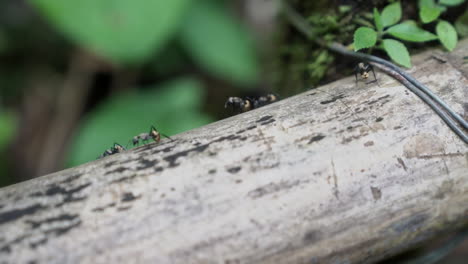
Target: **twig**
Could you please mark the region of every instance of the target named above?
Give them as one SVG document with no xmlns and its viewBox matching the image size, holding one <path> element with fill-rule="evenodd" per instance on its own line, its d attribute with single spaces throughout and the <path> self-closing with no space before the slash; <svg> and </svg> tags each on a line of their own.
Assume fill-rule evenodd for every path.
<svg viewBox="0 0 468 264">
<path fill-rule="evenodd" d="M 388 61 L 375 56 L 351 51 L 347 49 L 342 45 L 338 43 L 333 43 L 329 44 L 314 35 L 312 28 L 305 20 L 302 16 L 297 13 L 289 4 L 282 0 L 282 5 L 283 11 L 287 18 L 293 26 L 315 43 L 337 53 L 350 57 L 366 61 L 373 62 L 375 66 L 380 65 L 384 67 L 378 67 L 385 70 L 385 72 L 395 77 L 393 74 L 386 71 L 388 69 L 397 74 L 401 79 L 396 78 L 401 81 L 407 88 L 417 95 L 437 113 L 458 136 L 468 144 L 468 135 L 462 130 L 456 124 L 440 107 L 441 107 L 450 114 L 449 115 L 461 124 L 463 128 L 468 129 L 468 122 L 465 120 L 453 110 L 439 97 L 428 88 L 419 82 L 414 78 L 392 63 Z M 438 105 L 431 101 L 431 99 L 438 103 Z"/>
</svg>

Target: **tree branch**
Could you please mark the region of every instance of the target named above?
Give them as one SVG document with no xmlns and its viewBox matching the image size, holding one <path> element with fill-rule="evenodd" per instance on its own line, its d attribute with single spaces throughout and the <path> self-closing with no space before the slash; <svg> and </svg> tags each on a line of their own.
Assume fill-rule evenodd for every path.
<svg viewBox="0 0 468 264">
<path fill-rule="evenodd" d="M 159 263 L 370 263 L 398 253 L 422 241 L 462 226 L 468 221 L 468 183 L 465 178 L 468 165 L 468 147 L 445 126 L 429 107 L 392 78 L 380 74 L 379 81 L 381 86 L 360 84 L 357 88 L 353 76 L 272 104 L 172 137 L 174 142 L 164 138 L 160 144 L 150 144 L 70 169 L 0 189 L 0 259 L 5 262 L 90 263 L 138 262 Z M 459 112 L 468 104 L 467 79 L 456 68 L 432 59 L 433 50 L 414 57 L 414 73 L 427 83 Z M 468 40 L 464 40 L 455 54 L 468 54 Z"/>
</svg>

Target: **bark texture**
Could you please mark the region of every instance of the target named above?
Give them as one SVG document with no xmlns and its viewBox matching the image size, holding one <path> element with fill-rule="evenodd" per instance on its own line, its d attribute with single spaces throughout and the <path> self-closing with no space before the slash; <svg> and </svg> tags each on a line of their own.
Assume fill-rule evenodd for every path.
<svg viewBox="0 0 468 264">
<path fill-rule="evenodd" d="M 432 110 L 393 79 L 377 72 L 380 85 L 359 83 L 357 87 L 353 76 L 255 110 L 174 136 L 174 143 L 166 139 L 159 144 L 150 144 L 77 167 L 0 189 L 0 261 L 20 263 L 336 263 L 369 263 L 397 253 L 408 247 L 442 232 L 459 227 L 468 222 L 468 147 L 440 119 Z M 464 40 L 450 56 L 433 50 L 414 57 L 413 75 L 432 89 L 466 118 L 468 114 L 468 64 L 461 59 L 468 54 L 468 41 Z"/>
</svg>

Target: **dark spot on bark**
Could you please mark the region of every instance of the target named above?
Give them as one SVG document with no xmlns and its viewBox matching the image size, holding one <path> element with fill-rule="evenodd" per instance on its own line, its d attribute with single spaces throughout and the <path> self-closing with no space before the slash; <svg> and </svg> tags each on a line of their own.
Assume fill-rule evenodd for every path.
<svg viewBox="0 0 468 264">
<path fill-rule="evenodd" d="M 454 182 L 451 180 L 445 180 L 438 188 L 436 193 L 434 196 L 434 198 L 439 199 L 444 199 L 447 194 L 451 194 L 453 192 Z"/>
<path fill-rule="evenodd" d="M 31 235 L 24 235 L 6 243 L 4 244 L 6 245 L 0 248 L 0 252 L 11 253 L 11 246 L 13 246 L 13 245 L 21 242 L 26 238 L 30 236 Z"/>
<path fill-rule="evenodd" d="M 58 204 L 54 207 L 59 207 L 68 202 L 72 202 L 84 200 L 87 197 L 73 197 L 73 194 L 82 190 L 88 187 L 92 183 L 86 183 L 84 184 L 71 189 L 67 189 L 54 183 L 49 185 L 47 191 L 46 189 L 45 193 L 41 192 L 37 192 L 29 195 L 33 197 L 48 196 L 60 195 L 64 196 L 64 198 L 61 203 Z"/>
<path fill-rule="evenodd" d="M 244 130 L 251 130 L 257 128 L 257 126 L 255 125 L 253 125 L 248 127 Z"/>
<path fill-rule="evenodd" d="M 424 213 L 418 213 L 420 214 L 415 214 L 404 218 L 395 223 L 390 226 L 393 230 L 400 233 L 405 232 L 414 232 L 422 226 L 423 226 L 425 222 L 429 219 L 429 215 L 428 215 Z"/>
<path fill-rule="evenodd" d="M 97 207 L 92 209 L 93 212 L 101 212 L 108 208 L 114 207 L 117 204 L 113 203 L 111 203 L 107 205 L 102 207 Z"/>
<path fill-rule="evenodd" d="M 345 129 L 350 130 L 354 129 L 353 128 L 352 126 L 349 126 Z"/>
<path fill-rule="evenodd" d="M 46 208 L 47 207 L 40 205 L 42 204 L 36 204 L 20 209 L 15 209 L 7 211 L 0 213 L 0 225 L 12 221 L 14 221 L 24 216 L 29 215 L 35 214 L 38 211 Z"/>
<path fill-rule="evenodd" d="M 238 179 L 234 182 L 238 184 L 243 182 L 241 181 L 243 180 Z"/>
<path fill-rule="evenodd" d="M 325 136 L 321 134 L 320 134 L 318 135 L 317 135 L 313 137 L 309 140 L 308 144 L 312 144 L 311 143 L 319 141 L 323 139 L 324 137 L 325 139 Z"/>
<path fill-rule="evenodd" d="M 63 227 L 63 226 L 61 227 L 50 229 L 44 232 L 47 234 L 53 233 L 54 234 L 57 236 L 59 236 L 65 234 L 74 228 L 80 226 L 81 224 L 81 220 L 79 220 L 74 223 L 71 223 L 70 225 Z"/>
<path fill-rule="evenodd" d="M 162 193 L 160 197 L 163 198 L 166 196 L 164 192 L 163 195 Z"/>
<path fill-rule="evenodd" d="M 172 151 L 172 149 L 175 147 L 167 147 L 162 150 L 162 151 L 166 153 Z M 196 146 L 200 145 L 202 143 L 198 142 L 197 142 Z"/>
<path fill-rule="evenodd" d="M 207 172 L 210 174 L 212 174 L 216 173 L 217 170 L 215 169 L 211 169 Z"/>
<path fill-rule="evenodd" d="M 174 154 L 164 157 L 164 160 L 169 163 L 169 166 L 167 167 L 175 167 L 179 165 L 181 165 L 175 161 L 181 157 L 184 157 L 188 155 L 189 153 L 194 152 L 200 152 L 198 153 L 205 151 L 209 146 L 209 144 L 205 144 L 205 145 L 198 146 L 187 150 L 178 152 Z"/>
<path fill-rule="evenodd" d="M 266 125 L 272 123 L 276 121 L 275 119 L 270 119 L 270 120 L 260 123 L 260 125 L 263 125 L 261 126 Z"/>
<path fill-rule="evenodd" d="M 381 117 L 378 117 L 376 120 L 376 122 L 379 122 L 383 120 L 385 118 Z"/>
<path fill-rule="evenodd" d="M 216 142 L 221 142 L 226 140 L 231 141 L 239 139 L 242 139 L 243 137 L 236 135 L 232 134 L 230 135 L 221 137 L 212 141 L 213 142 L 211 142 L 206 145 L 209 145 Z"/>
<path fill-rule="evenodd" d="M 316 230 L 313 230 L 309 231 L 305 234 L 303 240 L 305 241 L 303 242 L 309 243 L 318 242 L 316 241 L 320 240 L 320 232 Z"/>
<path fill-rule="evenodd" d="M 120 167 L 118 168 L 117 168 L 111 171 L 106 172 L 105 175 L 107 175 L 117 173 L 121 173 L 127 170 L 128 169 L 124 167 Z"/>
<path fill-rule="evenodd" d="M 401 128 L 403 127 L 400 126 L 396 126 L 392 129 L 397 130 Z"/>
<path fill-rule="evenodd" d="M 259 198 L 265 195 L 266 195 L 283 190 L 289 189 L 295 186 L 300 184 L 300 182 L 298 181 L 289 182 L 287 181 L 281 181 L 283 182 L 275 183 L 270 183 L 261 187 L 255 189 L 251 191 L 247 194 L 250 198 L 254 199 Z"/>
<path fill-rule="evenodd" d="M 43 238 L 40 240 L 35 242 L 31 242 L 30 244 L 30 248 L 33 249 L 34 249 L 41 245 L 45 244 L 48 240 L 47 238 Z M 35 263 L 34 261 L 33 263 Z"/>
<path fill-rule="evenodd" d="M 159 166 L 160 167 L 155 167 L 154 170 L 154 172 L 160 172 L 164 170 L 164 168 Z"/>
<path fill-rule="evenodd" d="M 137 176 L 135 173 L 134 175 L 130 176 L 123 177 L 112 181 L 111 183 L 119 183 L 124 181 L 128 181 L 131 180 Z"/>
<path fill-rule="evenodd" d="M 48 189 L 46 190 L 45 195 L 50 196 L 52 196 L 57 195 L 57 194 L 66 196 L 65 200 L 68 197 L 70 197 L 75 193 L 79 192 L 88 187 L 92 184 L 90 183 L 86 183 L 73 188 L 68 190 L 62 187 L 55 184 L 50 185 Z"/>
<path fill-rule="evenodd" d="M 39 221 L 29 220 L 25 221 L 26 223 L 30 225 L 32 229 L 34 229 L 38 228 L 43 224 L 48 224 L 56 222 L 65 222 L 72 221 L 78 218 L 80 216 L 77 214 L 73 215 L 67 214 L 63 214 L 56 217 L 52 217 L 44 219 Z"/>
<path fill-rule="evenodd" d="M 142 196 L 134 196 L 133 193 L 129 192 L 125 192 L 127 193 L 124 193 L 122 197 L 121 202 L 129 202 L 137 199 L 141 197 Z"/>
<path fill-rule="evenodd" d="M 108 162 L 104 164 L 104 167 L 107 168 L 117 163 L 115 162 L 117 161 L 110 161 L 112 162 Z"/>
<path fill-rule="evenodd" d="M 192 145 L 197 146 L 198 146 L 202 144 L 201 142 L 196 142 Z"/>
<path fill-rule="evenodd" d="M 149 168 L 154 166 L 160 161 L 158 160 L 152 160 L 142 159 L 138 162 L 142 165 L 138 167 L 137 166 L 137 170 L 141 170 Z"/>
<path fill-rule="evenodd" d="M 352 122 L 356 122 L 363 121 L 366 119 L 364 118 L 358 118 L 351 121 Z"/>
<path fill-rule="evenodd" d="M 119 211 L 125 211 L 131 208 L 131 206 L 127 206 L 125 207 L 120 207 L 116 209 Z"/>
<path fill-rule="evenodd" d="M 371 185 L 370 189 L 371 187 L 371 190 L 374 200 L 379 200 L 381 198 L 382 194 L 380 189 L 376 187 L 372 187 Z"/>
<path fill-rule="evenodd" d="M 237 130 L 236 134 L 241 134 L 247 130 L 243 129 L 238 131 Z"/>
<path fill-rule="evenodd" d="M 344 95 L 343 94 L 339 94 L 341 95 L 333 96 L 331 99 L 320 102 L 320 104 L 328 104 L 336 101 L 336 100 L 344 98 Z"/>
<path fill-rule="evenodd" d="M 307 95 L 308 96 L 312 96 L 318 93 L 314 92 L 313 92 Z"/>
<path fill-rule="evenodd" d="M 373 146 L 374 144 L 374 142 L 372 141 L 368 141 L 364 143 L 364 146 L 369 147 L 369 146 Z"/>
<path fill-rule="evenodd" d="M 227 171 L 230 173 L 234 174 L 240 171 L 241 170 L 241 166 L 237 166 L 237 167 L 228 168 Z"/>
<path fill-rule="evenodd" d="M 398 157 L 397 159 L 398 163 L 402 166 L 405 171 L 407 171 L 407 168 L 403 160 L 402 159 Z"/>
<path fill-rule="evenodd" d="M 383 99 L 390 97 L 390 95 L 384 95 L 386 96 L 382 96 L 376 99 L 369 102 L 368 101 L 368 105 L 371 105 Z"/>
<path fill-rule="evenodd" d="M 65 179 L 59 183 L 69 183 L 78 179 L 84 174 L 81 173 L 77 173 L 79 174 L 76 174 L 67 178 L 68 179 Z"/>
<path fill-rule="evenodd" d="M 271 119 L 273 116 L 269 115 L 267 116 L 265 116 L 256 121 L 257 123 L 264 122 Z"/>
<path fill-rule="evenodd" d="M 67 203 L 75 202 L 85 200 L 85 198 L 83 197 L 78 197 L 76 198 L 68 198 L 64 199 L 61 203 L 56 204 L 55 207 L 58 208 L 62 206 Z"/>
</svg>

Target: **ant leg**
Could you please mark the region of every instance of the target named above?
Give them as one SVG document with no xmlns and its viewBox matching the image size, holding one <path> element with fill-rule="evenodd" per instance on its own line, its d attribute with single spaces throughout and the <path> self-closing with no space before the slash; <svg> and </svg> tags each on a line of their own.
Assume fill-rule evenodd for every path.
<svg viewBox="0 0 468 264">
<path fill-rule="evenodd" d="M 376 75 L 373 67 L 370 65 L 370 68 L 373 74 L 375 80 L 378 86 L 380 87 L 380 86 L 376 77 Z"/>
<path fill-rule="evenodd" d="M 170 137 L 162 133 L 160 133 L 161 135 L 171 140 L 172 141 L 173 141 L 175 140 Z"/>
<path fill-rule="evenodd" d="M 358 76 L 357 78 L 358 72 L 358 67 L 355 67 L 354 72 L 356 84 L 357 87 L 358 85 Z"/>
</svg>

